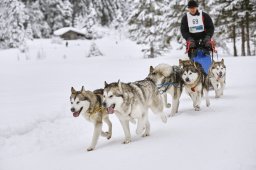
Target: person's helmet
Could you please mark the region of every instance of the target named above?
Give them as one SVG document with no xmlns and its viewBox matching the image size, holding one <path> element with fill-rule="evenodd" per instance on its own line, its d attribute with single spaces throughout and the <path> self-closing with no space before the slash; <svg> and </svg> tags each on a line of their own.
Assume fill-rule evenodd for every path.
<svg viewBox="0 0 256 170">
<path fill-rule="evenodd" d="M 198 7 L 198 3 L 194 0 L 189 0 L 187 7 L 189 8 Z"/>
</svg>

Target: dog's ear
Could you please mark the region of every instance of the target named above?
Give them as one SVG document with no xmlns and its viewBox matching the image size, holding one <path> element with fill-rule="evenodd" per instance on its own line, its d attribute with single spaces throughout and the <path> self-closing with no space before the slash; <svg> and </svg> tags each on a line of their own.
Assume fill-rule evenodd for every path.
<svg viewBox="0 0 256 170">
<path fill-rule="evenodd" d="M 84 92 L 85 91 L 84 86 L 82 86 L 81 91 L 82 92 Z"/>
<path fill-rule="evenodd" d="M 197 68 L 196 62 L 193 62 L 194 67 Z"/>
<path fill-rule="evenodd" d="M 222 58 L 221 63 L 224 64 L 224 59 L 223 60 Z"/>
<path fill-rule="evenodd" d="M 175 69 L 172 65 L 171 70 L 171 74 L 174 74 L 175 73 Z"/>
<path fill-rule="evenodd" d="M 76 91 L 72 86 L 71 88 L 71 93 L 74 94 L 76 93 Z"/>
<path fill-rule="evenodd" d="M 104 83 L 105 87 L 109 85 L 108 84 L 106 81 Z"/>
<path fill-rule="evenodd" d="M 179 59 L 179 66 L 183 66 L 183 63 L 181 59 Z"/>
<path fill-rule="evenodd" d="M 117 83 L 118 83 L 118 87 L 121 92 L 122 93 L 123 93 L 122 88 L 122 84 L 121 86 L 120 78 Z"/>
<path fill-rule="evenodd" d="M 153 66 L 150 66 L 150 68 L 149 72 L 152 73 L 154 70 Z"/>
</svg>

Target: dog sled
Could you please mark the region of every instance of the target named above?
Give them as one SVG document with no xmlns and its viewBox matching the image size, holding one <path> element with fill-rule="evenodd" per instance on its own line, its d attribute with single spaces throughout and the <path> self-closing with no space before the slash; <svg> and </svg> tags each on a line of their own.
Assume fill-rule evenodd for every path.
<svg viewBox="0 0 256 170">
<path fill-rule="evenodd" d="M 196 48 L 190 49 L 189 44 L 187 44 L 186 51 L 186 53 L 190 52 L 191 54 L 190 60 L 193 62 L 195 62 L 201 65 L 203 71 L 205 75 L 208 75 L 208 73 L 213 61 L 213 53 L 216 53 L 217 55 L 217 52 L 215 48 L 215 44 L 214 40 L 211 40 L 210 43 L 211 46 L 210 49 L 206 49 L 202 43 L 203 42 L 199 42 L 199 43 Z M 210 55 L 210 52 L 212 52 L 212 55 Z"/>
</svg>

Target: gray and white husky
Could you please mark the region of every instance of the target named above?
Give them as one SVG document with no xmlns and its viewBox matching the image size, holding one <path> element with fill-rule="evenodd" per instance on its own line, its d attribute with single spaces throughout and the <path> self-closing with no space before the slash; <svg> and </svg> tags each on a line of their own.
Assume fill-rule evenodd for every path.
<svg viewBox="0 0 256 170">
<path fill-rule="evenodd" d="M 162 92 L 164 103 L 165 101 L 165 105 L 168 109 L 168 107 L 172 106 L 171 113 L 167 115 L 170 116 L 168 117 L 173 116 L 178 112 L 179 102 L 180 97 L 182 92 L 182 80 L 180 74 L 181 74 L 180 71 L 181 71 L 179 66 L 173 66 L 166 64 L 158 64 L 154 69 L 151 65 L 150 68 L 150 72 L 148 76 L 149 77 L 153 80 L 155 81 L 158 86 L 158 89 Z M 170 94 L 172 97 L 172 105 L 168 104 L 167 101 L 167 97 L 166 93 Z"/>
<path fill-rule="evenodd" d="M 129 83 L 123 83 L 119 81 L 109 84 L 105 82 L 104 95 L 103 105 L 108 108 L 108 112 L 114 112 L 120 121 L 124 131 L 125 137 L 123 143 L 126 144 L 131 142 L 131 137 L 129 125 L 129 121 L 134 119 L 138 120 L 136 132 L 138 135 L 142 134 L 143 137 L 150 135 L 150 124 L 148 118 L 148 109 L 150 108 L 154 113 L 158 114 L 164 123 L 168 122 L 167 121 L 167 116 L 163 113 L 164 105 L 162 98 L 160 94 L 157 89 L 156 84 L 151 78 L 148 77 L 143 80 Z"/>
<path fill-rule="evenodd" d="M 103 89 L 99 89 L 94 91 L 94 92 L 87 90 L 85 90 L 83 86 L 80 91 L 76 91 L 72 86 L 71 91 L 70 101 L 71 103 L 71 110 L 73 113 L 73 117 L 77 117 L 81 114 L 87 120 L 93 123 L 94 125 L 94 129 L 93 136 L 91 144 L 87 149 L 87 151 L 91 151 L 96 148 L 95 147 L 97 143 L 98 139 L 100 135 L 105 137 L 110 140 L 112 133 L 112 124 L 109 119 L 107 110 L 103 107 L 102 108 Z M 103 132 L 102 129 L 103 120 L 108 126 L 108 132 Z"/>
<path fill-rule="evenodd" d="M 199 64 L 190 62 L 191 63 L 186 63 L 186 64 L 182 66 L 181 75 L 182 79 L 184 83 L 184 86 L 187 92 L 191 98 L 193 102 L 193 106 L 196 112 L 200 110 L 201 99 L 203 94 L 205 95 L 206 101 L 206 106 L 208 107 L 210 104 L 210 102 L 208 94 L 209 88 L 208 84 L 206 80 L 206 76 L 204 75 L 202 70 Z"/>
<path fill-rule="evenodd" d="M 218 98 L 222 95 L 223 95 L 223 91 L 225 86 L 226 80 L 226 67 L 224 63 L 224 59 L 223 59 L 219 62 L 213 61 L 213 63 L 209 70 L 209 72 L 208 77 L 215 91 L 215 97 Z"/>
</svg>

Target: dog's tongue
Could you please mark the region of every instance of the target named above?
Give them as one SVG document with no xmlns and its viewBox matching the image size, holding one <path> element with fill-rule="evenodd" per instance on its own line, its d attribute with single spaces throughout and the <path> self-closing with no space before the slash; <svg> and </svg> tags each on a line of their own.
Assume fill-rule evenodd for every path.
<svg viewBox="0 0 256 170">
<path fill-rule="evenodd" d="M 107 108 L 108 114 L 113 114 L 114 112 L 114 108 L 113 107 L 109 107 Z"/>
<path fill-rule="evenodd" d="M 78 117 L 80 113 L 78 112 L 73 112 L 73 116 L 76 117 Z"/>
</svg>

